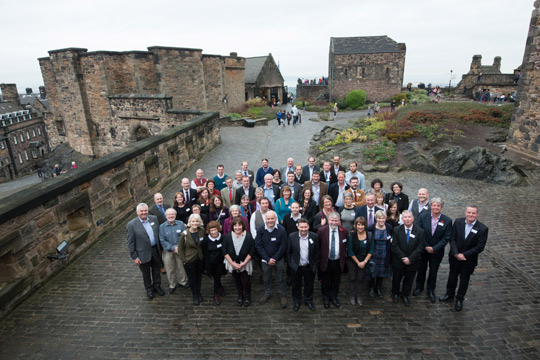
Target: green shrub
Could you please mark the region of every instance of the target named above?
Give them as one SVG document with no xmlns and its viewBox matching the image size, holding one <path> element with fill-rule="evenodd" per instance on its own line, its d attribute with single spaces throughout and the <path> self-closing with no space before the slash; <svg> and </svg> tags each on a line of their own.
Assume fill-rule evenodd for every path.
<svg viewBox="0 0 540 360">
<path fill-rule="evenodd" d="M 408 103 L 409 100 L 407 94 L 403 93 L 401 93 L 394 95 L 392 98 L 393 102 L 394 100 L 396 104 L 399 105 L 401 104 L 402 100 L 405 100 L 405 103 Z"/>
<path fill-rule="evenodd" d="M 231 119 L 238 119 L 244 117 L 241 114 L 237 113 L 229 113 L 224 116 L 229 117 L 231 117 Z"/>
<path fill-rule="evenodd" d="M 347 106 L 351 108 L 352 109 L 356 109 L 364 105 L 366 100 L 366 92 L 363 90 L 353 90 L 346 95 L 346 100 Z"/>
<path fill-rule="evenodd" d="M 341 98 L 337 100 L 337 105 L 338 109 L 343 110 L 347 109 L 348 105 L 346 100 L 345 98 Z"/>
</svg>

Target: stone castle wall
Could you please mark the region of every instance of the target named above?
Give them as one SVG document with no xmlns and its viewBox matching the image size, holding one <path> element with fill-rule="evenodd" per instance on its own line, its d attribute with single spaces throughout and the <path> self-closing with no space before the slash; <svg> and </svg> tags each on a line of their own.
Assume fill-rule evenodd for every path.
<svg viewBox="0 0 540 360">
<path fill-rule="evenodd" d="M 534 4 L 525 50 L 521 71 L 521 75 L 518 84 L 516 100 L 511 122 L 510 133 L 511 141 L 515 149 L 522 151 L 539 160 L 540 132 L 540 55 L 538 51 L 540 47 L 540 0 L 536 0 Z"/>
<path fill-rule="evenodd" d="M 93 243 L 127 218 L 135 217 L 135 206 L 141 202 L 151 202 L 152 195 L 160 190 L 220 142 L 218 112 L 204 114 L 164 131 L 157 135 L 135 143 L 59 177 L 12 195 L 3 199 L 0 213 L 0 318 L 20 301 L 31 293 L 57 272 L 64 268 Z M 56 248 L 63 240 L 69 243 L 67 260 L 49 260 L 46 255 L 54 253 Z"/>
<path fill-rule="evenodd" d="M 169 96 L 172 102 L 167 106 L 167 110 L 176 109 L 192 111 L 218 111 L 222 115 L 227 112 L 232 103 L 243 103 L 244 91 L 244 75 L 245 59 L 234 56 L 227 57 L 203 55 L 201 49 L 193 49 L 162 47 L 151 47 L 146 51 L 113 52 L 109 51 L 86 52 L 88 50 L 74 48 L 49 51 L 49 57 L 39 59 L 45 85 L 49 92 L 49 102 L 51 106 L 51 116 L 45 117 L 50 136 L 52 149 L 62 142 L 68 142 L 75 150 L 85 154 L 101 157 L 132 141 L 132 137 L 119 138 L 119 134 L 129 134 L 123 131 L 118 131 L 114 134 L 115 119 L 110 101 L 110 97 L 134 95 L 138 95 L 140 103 L 146 95 L 149 102 L 146 106 L 151 111 L 149 115 L 143 115 L 145 106 L 139 105 L 138 117 L 153 118 L 151 129 L 145 131 L 154 134 L 171 126 L 170 120 L 179 120 L 184 116 L 173 116 L 166 112 L 160 112 L 164 116 L 157 119 L 151 109 L 155 106 L 155 95 Z M 231 101 L 223 102 L 225 93 Z"/>
<path fill-rule="evenodd" d="M 296 84 L 296 96 L 298 100 L 306 100 L 313 101 L 319 96 L 323 94 L 328 91 L 328 85 L 316 85 Z"/>
<path fill-rule="evenodd" d="M 330 53 L 329 70 L 329 90 L 330 100 L 333 101 L 346 96 L 347 93 L 353 90 L 360 89 L 366 91 L 367 100 L 372 101 L 380 101 L 387 100 L 401 91 L 404 73 L 405 55 L 405 48 L 403 44 L 403 50 L 400 52 L 389 53 L 357 54 L 337 55 Z"/>
</svg>

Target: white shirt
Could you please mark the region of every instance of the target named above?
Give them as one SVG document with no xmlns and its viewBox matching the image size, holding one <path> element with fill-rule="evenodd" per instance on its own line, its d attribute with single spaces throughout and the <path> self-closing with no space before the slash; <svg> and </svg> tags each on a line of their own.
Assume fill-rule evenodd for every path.
<svg viewBox="0 0 540 360">
<path fill-rule="evenodd" d="M 309 264 L 309 241 L 308 237 L 303 238 L 299 235 L 300 239 L 299 243 L 300 247 L 300 257 L 299 266 L 304 266 Z"/>
<path fill-rule="evenodd" d="M 255 239 L 257 234 L 256 221 L 255 222 L 256 216 L 255 212 L 254 212 L 251 217 L 250 222 L 250 231 L 252 235 L 253 239 Z M 263 214 L 260 210 L 258 210 L 261 215 L 263 218 L 265 226 L 266 228 L 266 216 L 268 212 L 267 210 L 267 212 Z"/>
</svg>

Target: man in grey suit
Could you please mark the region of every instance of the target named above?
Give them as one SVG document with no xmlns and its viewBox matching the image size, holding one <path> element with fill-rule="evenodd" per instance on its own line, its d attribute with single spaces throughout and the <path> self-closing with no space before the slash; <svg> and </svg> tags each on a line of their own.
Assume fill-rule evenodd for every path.
<svg viewBox="0 0 540 360">
<path fill-rule="evenodd" d="M 282 186 L 282 187 L 286 185 L 290 188 L 292 192 L 291 196 L 295 201 L 299 201 L 300 196 L 302 191 L 302 185 L 294 181 L 295 175 L 293 172 L 288 172 L 287 175 L 287 179 Z"/>
<path fill-rule="evenodd" d="M 149 299 L 153 299 L 155 290 L 162 297 L 165 293 L 161 288 L 161 276 L 160 272 L 161 264 L 159 233 L 159 226 L 157 217 L 148 214 L 148 205 L 144 203 L 140 203 L 136 209 L 137 217 L 129 222 L 126 227 L 127 243 L 127 247 L 131 257 L 136 265 L 138 265 L 142 273 L 145 288 Z"/>
<path fill-rule="evenodd" d="M 295 172 L 294 159 L 291 157 L 290 156 L 287 160 L 287 165 L 282 167 L 281 167 L 280 171 L 281 175 L 281 179 L 283 182 L 287 182 L 287 174 L 289 171 Z"/>
</svg>

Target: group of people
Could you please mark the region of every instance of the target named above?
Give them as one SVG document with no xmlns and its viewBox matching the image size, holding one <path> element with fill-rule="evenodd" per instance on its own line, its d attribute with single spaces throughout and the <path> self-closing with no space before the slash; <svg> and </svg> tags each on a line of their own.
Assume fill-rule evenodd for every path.
<svg viewBox="0 0 540 360">
<path fill-rule="evenodd" d="M 315 164 L 315 158 L 310 157 L 306 166 L 297 165 L 291 157 L 282 168 L 273 170 L 265 158 L 255 174 L 243 160 L 234 180 L 225 174 L 224 165 L 218 165 L 216 177 L 206 179 L 202 169 L 197 170 L 194 180 L 182 179 L 181 188 L 174 196 L 173 207 L 165 203 L 161 193 L 154 194 L 154 205 L 137 204 L 137 217 L 127 224 L 127 246 L 131 257 L 141 270 L 148 298 L 166 294 L 161 287 L 161 268 L 163 263 L 171 294 L 178 286 L 190 288 L 195 306 L 202 302 L 201 285 L 203 272 L 213 279 L 213 300 L 218 306 L 225 291 L 221 279 L 227 272 L 232 275 L 236 289 L 238 306 L 249 306 L 252 302 L 251 284 L 253 273 L 258 272 L 264 284 L 264 292 L 257 302 L 266 304 L 273 296 L 273 279 L 276 283 L 281 307 L 287 307 L 287 288 L 291 286 L 294 311 L 298 311 L 302 303 L 314 311 L 314 283 L 317 278 L 321 284 L 323 307 L 340 307 L 339 295 L 342 276 L 346 272 L 349 301 L 351 305 L 362 305 L 365 291 L 372 297 L 384 298 L 383 283 L 385 278 L 391 279 L 391 300 L 411 306 L 409 295 L 418 296 L 425 289 L 430 302 L 436 302 L 437 273 L 444 256 L 446 245 L 450 243 L 449 260 L 450 270 L 445 293 L 438 301 L 455 300 L 455 310 L 461 312 L 470 277 L 487 242 L 488 228 L 477 220 L 478 208 L 472 204 L 465 208 L 465 217 L 454 220 L 443 214 L 444 201 L 439 197 L 430 198 L 427 188 L 418 189 L 416 198 L 410 201 L 399 181 L 393 182 L 386 193 L 380 179 L 374 178 L 367 189 L 365 177 L 352 160 L 347 171 L 341 164 L 339 156 L 334 156 L 332 161 L 324 161 L 321 168 Z"/>
<path fill-rule="evenodd" d="M 276 112 L 276 117 L 278 124 L 278 126 L 282 126 L 285 127 L 286 123 L 290 126 L 291 124 L 291 120 L 293 121 L 292 125 L 297 125 L 295 124 L 301 123 L 301 115 L 298 110 L 296 106 L 297 105 L 293 105 L 292 109 L 288 112 L 285 110 L 278 109 L 277 114 Z M 304 111 L 305 109 L 305 104 L 304 106 Z"/>
</svg>

